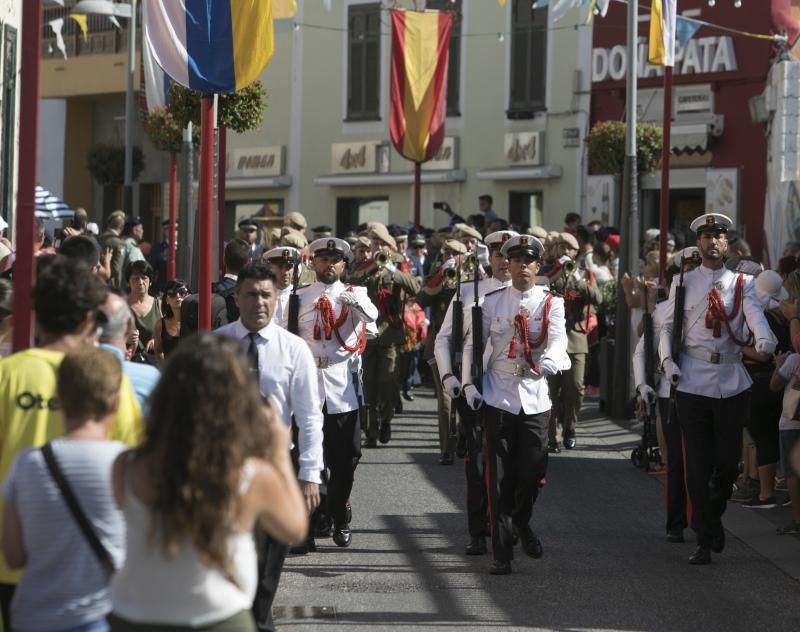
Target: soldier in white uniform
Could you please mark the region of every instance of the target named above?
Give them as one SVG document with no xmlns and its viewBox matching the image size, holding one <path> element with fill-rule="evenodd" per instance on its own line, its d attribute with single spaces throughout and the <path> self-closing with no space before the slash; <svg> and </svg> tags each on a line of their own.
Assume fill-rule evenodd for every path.
<svg viewBox="0 0 800 632">
<path fill-rule="evenodd" d="M 481 384 L 469 384 L 474 341 L 469 333 L 472 318 L 467 319 L 462 375 L 463 393 L 469 407 L 476 411 L 485 404 L 482 414 L 486 437 L 486 460 L 493 559 L 491 574 L 507 574 L 511 572 L 510 562 L 513 557 L 512 535 L 517 534 L 525 552 L 532 557 L 540 557 L 543 551 L 541 543 L 529 526 L 533 506 L 546 473 L 549 411 L 552 407 L 545 377 L 569 368 L 563 301 L 535 284 L 544 248 L 534 236 L 520 235 L 505 242 L 500 252 L 510 260 L 511 286 L 490 292 L 484 297 L 482 320 L 484 377 Z"/>
<path fill-rule="evenodd" d="M 667 541 L 675 543 L 684 542 L 684 530 L 688 525 L 682 441 L 682 437 L 679 424 L 670 410 L 671 384 L 660 371 L 655 371 L 653 386 L 647 384 L 646 375 L 644 336 L 641 336 L 634 351 L 632 360 L 633 364 L 634 383 L 641 399 L 648 406 L 658 406 L 659 418 L 666 448 L 666 475 L 665 494 L 667 510 L 666 529 Z M 657 359 L 660 333 L 667 316 L 670 303 L 666 299 L 656 304 L 652 317 L 653 333 L 653 357 Z M 676 254 L 674 261 L 677 265 L 683 265 L 685 271 L 689 271 L 699 264 L 700 254 L 696 247 L 689 247 Z M 679 267 L 671 268 L 676 276 L 670 277 L 670 268 L 666 273 L 667 289 L 672 283 L 679 282 Z"/>
<path fill-rule="evenodd" d="M 741 453 L 742 428 L 749 412 L 749 391 L 752 381 L 742 363 L 741 347 L 750 344 L 751 334 L 757 352 L 774 353 L 776 342 L 756 294 L 753 278 L 742 273 L 734 273 L 723 266 L 723 258 L 727 250 L 726 232 L 733 224 L 727 216 L 710 212 L 692 221 L 691 229 L 697 233 L 697 245 L 702 257 L 702 265 L 684 276 L 685 295 L 682 346 L 679 360 L 671 358 L 675 294 L 679 281 L 673 283 L 659 347 L 664 373 L 676 388 L 676 409 L 684 440 L 688 490 L 692 505 L 691 526 L 697 536 L 697 548 L 688 561 L 692 564 L 707 564 L 711 562 L 711 551 L 720 552 L 724 549 L 725 539 L 721 518 L 732 490 Z"/>
<path fill-rule="evenodd" d="M 301 254 L 295 247 L 281 246 L 271 249 L 262 256 L 262 260 L 267 262 L 275 274 L 277 287 L 279 291 L 274 318 L 277 323 L 282 323 L 284 319 L 284 314 L 287 310 L 289 298 L 292 292 L 295 269 L 301 259 Z"/>
<path fill-rule="evenodd" d="M 334 523 L 333 541 L 340 547 L 348 547 L 352 540 L 347 509 L 347 504 L 353 485 L 355 468 L 361 455 L 359 417 L 361 384 L 352 371 L 355 357 L 361 354 L 366 344 L 367 325 L 377 320 L 378 310 L 370 300 L 364 287 L 348 287 L 340 281 L 351 249 L 343 239 L 323 238 L 312 242 L 310 249 L 313 256 L 312 265 L 317 281 L 298 290 L 299 305 L 297 333 L 310 348 L 316 364 L 319 399 L 323 404 L 323 445 L 325 465 L 329 472 L 326 513 Z M 289 327 L 288 310 L 284 314 L 283 327 Z"/>
<path fill-rule="evenodd" d="M 291 427 L 293 415 L 298 428 L 299 468 L 298 477 L 309 511 L 313 511 L 319 504 L 319 488 L 323 466 L 323 424 L 322 407 L 318 393 L 314 359 L 306 344 L 298 337 L 282 329 L 274 319 L 278 293 L 276 276 L 264 263 L 251 264 L 240 270 L 234 295 L 240 314 L 239 319 L 216 330 L 216 333 L 240 340 L 251 364 L 251 370 L 262 394 L 268 398 L 287 427 Z M 259 544 L 258 582 L 253 612 L 258 629 L 273 630 L 272 606 L 288 547 L 266 535 Z"/>
<path fill-rule="evenodd" d="M 456 301 L 455 297 L 450 303 L 435 341 L 434 353 L 444 392 L 451 398 L 451 405 L 457 405 L 461 421 L 460 433 L 466 437 L 466 456 L 465 460 L 467 516 L 470 539 L 465 551 L 467 555 L 480 555 L 487 551 L 486 538 L 489 534 L 487 497 L 483 463 L 481 431 L 476 414 L 467 407 L 460 405 L 464 400 L 458 399 L 461 393 L 461 383 L 455 375 L 452 363 L 453 337 L 453 309 Z M 501 246 L 509 239 L 519 235 L 513 231 L 498 231 L 488 235 L 484 241 L 490 250 L 490 264 L 492 276 L 486 276 L 479 282 L 478 289 L 479 302 L 489 292 L 508 286 L 511 282 L 508 259 L 501 253 Z M 469 312 L 474 305 L 474 283 L 470 282 L 461 285 L 461 301 L 464 314 Z M 463 350 L 463 333 L 462 329 L 462 346 Z"/>
</svg>

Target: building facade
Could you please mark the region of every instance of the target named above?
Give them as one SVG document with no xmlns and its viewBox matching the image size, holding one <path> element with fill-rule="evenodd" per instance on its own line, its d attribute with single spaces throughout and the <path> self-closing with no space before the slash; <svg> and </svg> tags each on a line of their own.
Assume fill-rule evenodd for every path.
<svg viewBox="0 0 800 632">
<path fill-rule="evenodd" d="M 8 235 L 12 235 L 15 221 L 19 142 L 18 138 L 19 126 L 19 85 L 21 0 L 0 0 L 0 215 L 9 225 Z"/>
<path fill-rule="evenodd" d="M 702 26 L 684 47 L 677 47 L 673 81 L 669 224 L 671 232 L 691 241 L 689 222 L 703 212 L 720 212 L 729 215 L 751 246 L 754 254 L 761 255 L 764 247 L 764 204 L 767 182 L 767 143 L 763 118 L 757 112 L 756 102 L 765 90 L 766 79 L 776 53 L 772 41 L 741 36 L 728 31 Z M 609 120 L 625 120 L 626 5 L 612 2 L 606 18 L 595 22 L 592 56 L 592 125 Z M 679 4 L 679 14 L 746 32 L 769 35 L 774 30 L 770 12 L 749 7 L 737 8 L 733 2 L 720 1 L 710 7 L 708 0 L 682 0 Z M 663 123 L 663 71 L 647 63 L 649 14 L 642 9 L 640 19 L 638 57 L 638 121 Z M 617 223 L 619 204 L 618 186 L 612 176 L 594 175 L 589 178 L 587 216 Z M 658 226 L 661 171 L 640 176 L 642 228 Z"/>
<path fill-rule="evenodd" d="M 260 130 L 227 136 L 226 236 L 231 237 L 237 219 L 252 215 L 281 215 L 297 209 L 306 215 L 311 225 L 328 224 L 340 233 L 370 219 L 404 225 L 412 218 L 412 166 L 392 148 L 389 133 L 391 32 L 385 3 L 356 0 L 344 0 L 331 3 L 299 2 L 295 18 L 276 22 L 275 55 L 260 78 L 268 91 L 268 105 Z M 517 223 L 560 227 L 565 213 L 582 209 L 585 193 L 585 138 L 589 121 L 591 26 L 585 24 L 585 9 L 574 9 L 554 25 L 546 8 L 533 10 L 529 0 L 509 0 L 502 9 L 496 2 L 427 0 L 427 7 L 455 10 L 456 18 L 451 39 L 446 140 L 437 157 L 423 166 L 421 222 L 427 226 L 445 226 L 450 218 L 434 208 L 434 202 L 447 202 L 462 217 L 478 213 L 478 195 L 491 194 L 497 214 Z M 46 30 L 42 71 L 43 97 L 53 100 L 50 121 L 53 139 L 64 138 L 50 153 L 51 171 L 63 173 L 63 197 L 74 206 L 85 206 L 95 218 L 119 203 L 118 189 L 99 186 L 85 170 L 85 156 L 93 145 L 119 143 L 124 125 L 125 33 L 98 16 L 90 19 L 88 43 L 71 25 L 76 55 L 66 58 L 53 48 L 54 34 Z M 136 143 L 144 152 L 144 169 L 135 186 L 134 206 L 152 231 L 165 212 L 168 157 L 152 148 L 137 121 Z"/>
</svg>

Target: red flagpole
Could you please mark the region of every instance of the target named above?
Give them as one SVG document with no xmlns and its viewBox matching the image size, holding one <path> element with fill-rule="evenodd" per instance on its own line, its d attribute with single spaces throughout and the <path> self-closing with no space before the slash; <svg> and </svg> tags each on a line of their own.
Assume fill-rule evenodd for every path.
<svg viewBox="0 0 800 632">
<path fill-rule="evenodd" d="M 214 99 L 213 95 L 204 95 L 201 99 L 201 147 L 199 185 L 200 192 L 199 233 L 198 289 L 199 299 L 198 330 L 202 332 L 211 329 L 211 296 L 212 274 L 211 258 L 212 248 L 214 152 L 213 141 Z"/>
<path fill-rule="evenodd" d="M 660 207 L 659 282 L 663 287 L 664 282 L 667 254 L 667 237 L 669 225 L 670 173 L 671 139 L 672 95 L 672 66 L 665 66 L 664 73 L 663 135 L 662 148 Z"/>
<path fill-rule="evenodd" d="M 413 215 L 415 227 L 419 227 L 421 223 L 421 162 L 415 160 L 414 167 L 414 204 Z"/>
<path fill-rule="evenodd" d="M 177 155 L 174 153 L 170 153 L 170 187 L 169 208 L 168 265 L 167 276 L 170 281 L 176 277 L 176 242 L 177 232 L 176 228 L 177 214 Z"/>
<path fill-rule="evenodd" d="M 225 204 L 226 170 L 227 163 L 226 154 L 226 127 L 219 125 L 218 134 L 218 161 L 217 182 L 218 218 L 218 255 L 219 275 L 220 279 L 224 273 L 225 224 Z"/>
<path fill-rule="evenodd" d="M 14 281 L 13 348 L 15 352 L 28 348 L 31 344 L 33 324 L 32 290 L 34 279 L 33 243 L 34 236 L 35 192 L 37 174 L 39 80 L 42 28 L 42 0 L 29 0 L 22 3 L 21 52 L 19 122 L 19 161 L 16 221 L 15 220 L 16 257 L 14 265 Z"/>
</svg>

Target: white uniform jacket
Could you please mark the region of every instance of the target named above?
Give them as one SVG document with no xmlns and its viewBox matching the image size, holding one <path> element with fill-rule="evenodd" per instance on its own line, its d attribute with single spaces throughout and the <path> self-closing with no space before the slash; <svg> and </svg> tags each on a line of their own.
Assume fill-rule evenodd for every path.
<svg viewBox="0 0 800 632">
<path fill-rule="evenodd" d="M 515 317 L 519 314 L 526 315 L 529 341 L 535 342 L 542 332 L 545 303 L 550 293 L 538 285 L 524 292 L 508 287 L 489 293 L 482 299 L 484 352 L 483 356 L 484 376 L 481 390 L 485 404 L 518 415 L 521 410 L 528 415 L 544 412 L 552 408 L 545 376 L 536 374 L 531 368 L 524 356 L 524 346 L 515 333 Z M 551 295 L 547 333 L 540 347 L 532 347 L 532 358 L 536 365 L 544 358 L 552 360 L 560 370 L 567 370 L 571 365 L 567 351 L 567 340 L 563 299 Z M 465 319 L 465 340 L 462 368 L 463 383 L 469 383 L 473 350 L 470 313 Z M 516 338 L 516 357 L 508 358 L 512 338 Z"/>
<path fill-rule="evenodd" d="M 659 398 L 668 398 L 670 394 L 670 383 L 659 369 L 658 352 L 660 336 L 668 306 L 668 301 L 662 301 L 656 305 L 653 315 L 653 331 L 654 379 L 655 383 L 653 387 Z M 638 341 L 632 357 L 634 381 L 635 388 L 646 383 L 646 374 L 644 340 L 643 334 Z"/>
<path fill-rule="evenodd" d="M 291 285 L 279 292 L 277 300 L 273 320 L 278 324 L 282 324 L 288 317 L 288 302 L 292 292 L 292 287 Z"/>
<path fill-rule="evenodd" d="M 322 442 L 323 438 L 323 421 L 322 408 L 317 389 L 317 378 L 312 355 L 308 348 L 300 338 L 279 327 L 273 319 L 268 325 L 259 331 L 256 341 L 259 360 L 259 386 L 262 394 L 269 397 L 276 411 L 287 427 L 291 427 L 291 421 L 293 414 L 299 431 L 298 439 L 299 449 L 299 480 L 317 483 L 321 483 L 321 472 L 324 467 Z M 250 343 L 249 332 L 239 320 L 215 330 L 215 333 L 240 340 L 244 351 L 248 350 Z"/>
<path fill-rule="evenodd" d="M 738 274 L 724 268 L 714 270 L 702 265 L 684 275 L 685 297 L 683 343 L 679 364 L 681 373 L 677 387 L 678 391 L 715 398 L 725 398 L 734 396 L 748 389 L 753 382 L 741 362 L 741 347 L 731 339 L 725 326 L 721 327 L 720 337 L 714 337 L 713 330 L 706 326 L 710 290 L 716 287 L 723 300 L 726 314 L 730 314 L 734 304 L 734 295 Z M 763 340 L 775 344 L 776 340 L 763 313 L 763 307 L 756 295 L 753 277 L 745 275 L 742 304 L 735 317 L 730 320 L 731 332 L 741 341 L 746 341 L 751 330 L 756 341 Z M 671 356 L 675 293 L 680 280 L 676 275 L 672 286 L 659 342 L 659 354 L 662 362 Z"/>
<path fill-rule="evenodd" d="M 355 295 L 360 309 L 349 308 L 349 315 L 338 329 L 338 333 L 345 345 L 353 350 L 358 346 L 360 333 L 367 323 L 374 323 L 378 316 L 378 310 L 368 297 L 366 288 L 356 286 L 348 287 L 339 280 L 330 285 L 317 281 L 298 290 L 299 303 L 298 334 L 307 344 L 313 356 L 317 371 L 319 400 L 327 404 L 327 412 L 333 414 L 349 412 L 360 408 L 360 402 L 352 376 L 352 370 L 361 366 L 354 358 L 358 352 L 345 349 L 332 327 L 327 333 L 319 300 L 324 296 L 329 301 L 334 318 L 338 321 L 344 307 L 335 301 L 342 292 L 350 292 Z M 284 315 L 283 327 L 288 325 L 288 309 Z"/>
<path fill-rule="evenodd" d="M 455 295 L 449 305 L 434 343 L 434 354 L 440 377 L 453 372 L 452 359 L 453 307 L 456 301 Z M 461 284 L 461 299 L 464 316 L 462 322 L 466 322 L 466 313 L 469 313 L 474 305 L 474 281 Z M 479 281 L 478 292 L 480 298 L 484 297 L 487 293 L 510 285 L 510 281 L 504 283 L 492 277 L 488 277 Z M 467 330 L 463 329 L 462 334 Z"/>
</svg>

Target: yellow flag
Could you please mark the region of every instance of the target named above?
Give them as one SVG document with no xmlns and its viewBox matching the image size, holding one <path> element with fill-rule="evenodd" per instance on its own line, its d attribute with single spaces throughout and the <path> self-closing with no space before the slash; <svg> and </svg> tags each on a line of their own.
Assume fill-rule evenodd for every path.
<svg viewBox="0 0 800 632">
<path fill-rule="evenodd" d="M 72 13 L 68 17 L 74 20 L 79 26 L 83 34 L 84 40 L 85 42 L 88 38 L 88 20 L 87 15 L 82 14 L 78 14 Z"/>
</svg>

